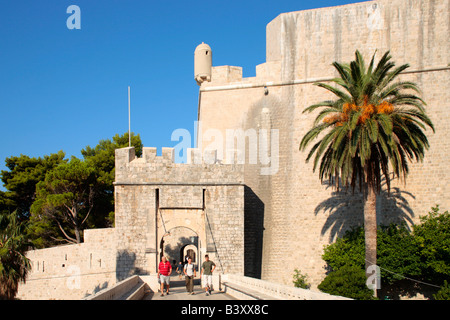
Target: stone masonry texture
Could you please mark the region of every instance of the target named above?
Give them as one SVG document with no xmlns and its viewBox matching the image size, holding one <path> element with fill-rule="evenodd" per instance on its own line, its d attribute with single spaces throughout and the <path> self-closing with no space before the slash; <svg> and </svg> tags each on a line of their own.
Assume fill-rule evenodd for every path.
<svg viewBox="0 0 450 320">
<path fill-rule="evenodd" d="M 317 173 L 312 172 L 312 163 L 304 163 L 308 152 L 299 152 L 299 145 L 303 136 L 311 127 L 316 114 L 303 114 L 303 110 L 310 105 L 333 97 L 325 90 L 313 85 L 317 81 L 327 81 L 337 75 L 331 65 L 333 61 L 346 62 L 353 60 L 355 51 L 359 50 L 368 62 L 375 51 L 378 59 L 389 49 L 397 66 L 408 62 L 409 67 L 400 79 L 415 81 L 422 90 L 422 97 L 427 103 L 426 110 L 435 126 L 436 132 L 426 131 L 431 146 L 422 163 L 411 163 L 407 181 L 393 181 L 390 197 L 384 189 L 377 201 L 378 223 L 405 222 L 410 225 L 419 221 L 419 217 L 428 213 L 431 207 L 438 204 L 445 210 L 450 208 L 449 165 L 446 154 L 449 147 L 450 49 L 449 1 L 396 0 L 392 1 L 371 1 L 335 7 L 283 13 L 268 24 L 266 31 L 266 62 L 256 66 L 256 77 L 242 78 L 242 68 L 234 66 L 213 67 L 211 82 L 202 82 L 199 120 L 203 131 L 216 130 L 226 136 L 226 130 L 275 129 L 279 131 L 279 168 L 277 174 L 261 176 L 260 171 L 264 164 L 244 162 L 244 182 L 253 200 L 245 199 L 250 212 L 246 211 L 246 231 L 251 232 L 252 225 L 262 223 L 263 233 L 258 235 L 258 243 L 253 244 L 255 252 L 261 253 L 254 271 L 262 279 L 291 284 L 294 269 L 298 268 L 316 287 L 326 275 L 325 263 L 322 259 L 323 246 L 332 242 L 353 226 L 362 225 L 362 195 L 338 192 L 325 183 L 321 184 Z M 201 145 L 206 150 L 209 142 L 205 140 Z M 286 271 L 279 273 L 280 262 Z M 224 150 L 224 162 L 229 161 Z"/>
<path fill-rule="evenodd" d="M 85 243 L 30 251 L 33 268 L 28 281 L 19 287 L 19 298 L 50 299 L 77 299 L 111 285 L 133 274 L 154 274 L 162 253 L 175 260 L 192 247 L 201 262 L 207 252 L 221 271 L 254 277 L 290 285 L 295 268 L 308 276 L 314 288 L 326 275 L 325 263 L 322 258 L 323 248 L 352 227 L 363 223 L 361 194 L 342 191 L 338 192 L 325 183 L 321 183 L 311 164 L 304 162 L 308 152 L 299 152 L 299 142 L 312 125 L 315 114 L 303 114 L 303 110 L 310 105 L 333 97 L 313 83 L 317 81 L 327 81 L 336 76 L 331 62 L 348 62 L 354 59 L 354 50 L 359 50 L 368 61 L 376 51 L 378 59 L 388 49 L 397 65 L 407 63 L 411 66 L 400 78 L 415 81 L 422 90 L 422 97 L 427 103 L 426 110 L 437 132 L 426 131 L 431 146 L 422 163 L 411 163 L 407 181 L 392 181 L 390 196 L 384 189 L 377 200 L 377 223 L 404 222 L 414 224 L 437 203 L 445 210 L 450 209 L 450 176 L 447 152 L 450 148 L 450 82 L 450 0 L 382 0 L 280 14 L 266 27 L 266 62 L 256 66 L 256 77 L 243 78 L 241 66 L 213 66 L 211 81 L 200 84 L 199 116 L 202 132 L 219 132 L 225 138 L 228 130 L 259 133 L 261 129 L 269 132 L 268 141 L 278 133 L 278 167 L 272 174 L 260 174 L 269 164 L 263 162 L 259 153 L 256 162 L 249 161 L 251 152 L 246 144 L 245 163 L 239 164 L 227 157 L 227 150 L 210 151 L 211 137 L 199 135 L 199 149 L 190 149 L 187 164 L 174 163 L 173 149 L 163 148 L 161 156 L 157 156 L 156 148 L 144 148 L 142 158 L 136 158 L 133 148 L 116 149 L 115 213 L 116 217 L 115 228 L 84 231 Z M 259 151 L 262 142 L 261 135 L 257 135 Z M 276 150 L 269 146 L 269 154 L 276 155 Z"/>
</svg>

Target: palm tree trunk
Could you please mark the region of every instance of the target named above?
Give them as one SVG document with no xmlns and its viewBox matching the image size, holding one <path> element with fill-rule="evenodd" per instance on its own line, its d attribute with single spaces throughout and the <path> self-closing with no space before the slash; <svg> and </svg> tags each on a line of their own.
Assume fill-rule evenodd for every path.
<svg viewBox="0 0 450 320">
<path fill-rule="evenodd" d="M 371 265 L 376 265 L 377 261 L 377 232 L 376 209 L 376 193 L 375 186 L 369 182 L 366 189 L 364 207 L 364 219 L 365 241 L 365 268 L 367 277 L 373 276 L 373 270 L 368 269 Z M 374 290 L 374 295 L 376 295 L 376 290 Z"/>
</svg>

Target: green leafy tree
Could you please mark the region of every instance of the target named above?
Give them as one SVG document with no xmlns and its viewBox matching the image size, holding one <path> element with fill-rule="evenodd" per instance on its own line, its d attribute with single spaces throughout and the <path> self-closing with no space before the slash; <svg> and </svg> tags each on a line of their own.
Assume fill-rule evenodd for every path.
<svg viewBox="0 0 450 320">
<path fill-rule="evenodd" d="M 10 194 L 11 193 L 6 192 L 0 190 L 0 215 L 4 214 L 8 214 L 12 211 L 15 211 L 11 209 L 14 208 L 15 208 L 15 202 L 11 199 Z"/>
<path fill-rule="evenodd" d="M 429 213 L 429 214 L 420 218 L 421 223 L 413 227 L 413 233 L 420 252 L 420 258 L 424 265 L 423 270 L 423 274 L 426 279 L 433 282 L 437 281 L 441 282 L 445 279 L 450 281 L 450 213 L 447 211 L 441 213 L 438 205 L 434 206 Z"/>
<path fill-rule="evenodd" d="M 113 183 L 115 179 L 115 149 L 126 147 L 129 145 L 128 132 L 120 136 L 118 133 L 111 139 L 102 140 L 93 148 L 87 145 L 81 152 L 86 162 L 94 168 L 97 182 L 96 187 L 94 206 L 95 216 L 91 217 L 89 222 L 91 226 L 104 227 L 112 225 L 114 220 L 114 188 Z M 131 133 L 131 145 L 135 147 L 136 154 L 139 158 L 142 154 L 143 145 L 139 134 Z"/>
<path fill-rule="evenodd" d="M 64 161 L 65 154 L 62 150 L 57 153 L 36 158 L 23 155 L 10 157 L 5 159 L 7 170 L 2 170 L 0 174 L 1 180 L 8 191 L 0 193 L 0 209 L 8 210 L 9 212 L 17 210 L 17 213 L 23 218 L 29 218 L 30 214 L 30 208 L 35 199 L 36 185 L 38 182 L 44 180 L 46 173 Z"/>
<path fill-rule="evenodd" d="M 103 182 L 108 185 L 112 185 L 114 179 L 115 157 L 115 149 L 127 147 L 129 146 L 128 132 L 122 135 L 116 134 L 112 139 L 100 140 L 98 144 L 94 148 L 87 146 L 80 151 L 86 161 L 87 160 L 95 168 L 97 173 L 99 182 Z M 142 151 L 143 145 L 139 134 L 131 133 L 131 144 L 135 149 L 137 158 L 142 155 Z"/>
<path fill-rule="evenodd" d="M 366 268 L 377 263 L 377 240 L 376 197 L 380 192 L 382 179 L 384 179 L 389 192 L 391 172 L 398 178 L 405 179 L 409 171 L 408 161 L 423 161 L 425 150 L 430 147 L 427 138 L 423 131 L 429 126 L 434 132 L 433 124 L 424 111 L 425 103 L 417 94 L 421 92 L 415 83 L 408 81 L 393 81 L 410 66 L 406 64 L 396 68 L 387 51 L 375 66 L 375 54 L 367 67 L 360 51 L 355 52 L 356 59 L 348 64 L 332 63 L 340 77 L 331 80 L 336 86 L 324 83 L 315 84 L 335 95 L 336 99 L 324 101 L 310 106 L 303 112 L 311 112 L 319 108 L 324 108 L 316 117 L 313 127 L 305 134 L 300 144 L 300 150 L 305 150 L 317 137 L 322 138 L 311 147 L 306 162 L 314 157 L 313 171 L 319 167 L 319 176 L 321 180 L 328 179 L 331 184 L 339 188 L 339 183 L 354 190 L 358 183 L 364 197 L 365 259 Z"/>
<path fill-rule="evenodd" d="M 121 135 L 117 134 L 111 139 L 101 140 L 93 149 L 89 146 L 81 150 L 84 160 L 72 159 L 69 164 L 63 151 L 43 157 L 35 158 L 24 155 L 10 157 L 6 159 L 6 166 L 8 170 L 1 171 L 0 177 L 6 188 L 6 192 L 0 191 L 0 215 L 7 215 L 15 209 L 21 219 L 30 219 L 30 223 L 27 229 L 28 234 L 34 245 L 38 248 L 53 246 L 62 242 L 79 243 L 82 237 L 82 230 L 86 228 L 93 228 L 110 227 L 114 222 L 114 188 L 113 184 L 115 177 L 115 149 L 127 147 L 129 142 L 128 133 Z M 131 134 L 131 143 L 135 148 L 137 156 L 141 156 L 143 147 L 140 135 Z M 33 206 L 33 214 L 30 213 Z"/>
<path fill-rule="evenodd" d="M 19 281 L 25 281 L 28 273 L 31 267 L 29 259 L 25 255 L 26 250 L 31 246 L 31 244 L 27 237 L 28 220 L 20 221 L 20 220 L 16 211 L 9 214 L 0 215 L 0 299 L 6 299 L 10 300 L 14 298 L 17 293 Z"/>
<path fill-rule="evenodd" d="M 88 218 L 92 211 L 94 205 L 96 177 L 94 170 L 89 164 L 74 157 L 70 161 L 62 164 L 47 173 L 44 180 L 37 184 L 36 199 L 31 207 L 32 213 L 37 220 L 41 220 L 43 224 L 56 224 L 63 237 L 64 240 L 70 243 L 80 243 L 82 240 L 82 231 Z"/>
<path fill-rule="evenodd" d="M 58 225 L 52 218 L 50 215 L 32 213 L 29 220 L 28 235 L 35 248 L 39 249 L 51 247 L 63 243 L 71 242 L 67 240 L 61 235 L 61 231 Z"/>
</svg>

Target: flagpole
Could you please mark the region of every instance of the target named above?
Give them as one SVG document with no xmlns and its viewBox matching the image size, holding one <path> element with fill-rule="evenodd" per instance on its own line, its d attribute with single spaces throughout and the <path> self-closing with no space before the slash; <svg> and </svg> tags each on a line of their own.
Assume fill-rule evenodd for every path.
<svg viewBox="0 0 450 320">
<path fill-rule="evenodd" d="M 131 147 L 131 129 L 130 112 L 130 86 L 128 86 L 128 121 L 129 131 L 128 129 L 129 137 L 129 147 Z"/>
</svg>

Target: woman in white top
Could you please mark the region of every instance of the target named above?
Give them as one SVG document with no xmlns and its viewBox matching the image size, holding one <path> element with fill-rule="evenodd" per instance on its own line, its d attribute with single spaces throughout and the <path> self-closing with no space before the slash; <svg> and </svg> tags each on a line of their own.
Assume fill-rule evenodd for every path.
<svg viewBox="0 0 450 320">
<path fill-rule="evenodd" d="M 186 282 L 186 287 L 188 294 L 194 294 L 193 288 L 194 284 L 194 278 L 196 277 L 196 273 L 195 266 L 196 265 L 192 264 L 192 259 L 190 258 L 188 258 L 188 263 L 184 265 L 184 271 Z"/>
</svg>

